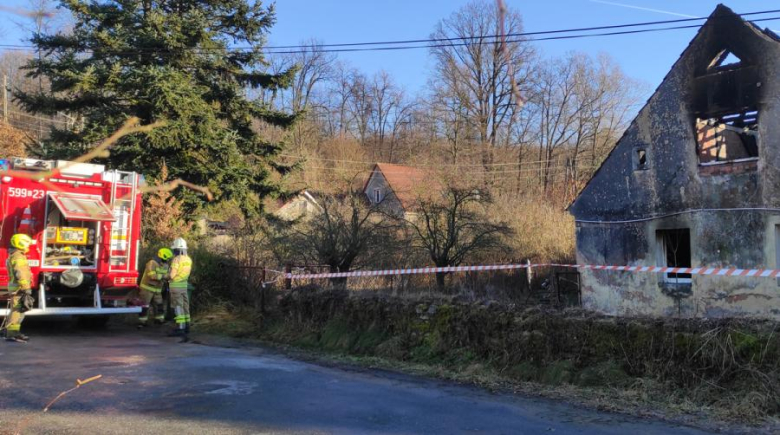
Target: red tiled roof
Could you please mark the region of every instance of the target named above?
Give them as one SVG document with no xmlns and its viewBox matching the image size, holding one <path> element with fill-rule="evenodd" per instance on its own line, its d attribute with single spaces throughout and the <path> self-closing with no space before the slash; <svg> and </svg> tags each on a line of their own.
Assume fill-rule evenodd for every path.
<svg viewBox="0 0 780 435">
<path fill-rule="evenodd" d="M 373 170 L 364 187 L 364 191 L 373 176 L 378 172 L 382 174 L 405 210 L 409 210 L 413 205 L 418 195 L 423 188 L 427 190 L 431 187 L 430 183 L 434 182 L 427 172 L 421 169 L 417 168 L 386 163 L 376 163 Z M 425 187 L 425 183 L 428 183 L 428 188 Z"/>
</svg>

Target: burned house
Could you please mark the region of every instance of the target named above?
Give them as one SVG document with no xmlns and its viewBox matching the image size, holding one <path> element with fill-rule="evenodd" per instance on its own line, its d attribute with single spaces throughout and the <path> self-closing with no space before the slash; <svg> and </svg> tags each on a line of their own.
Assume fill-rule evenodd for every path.
<svg viewBox="0 0 780 435">
<path fill-rule="evenodd" d="M 605 161 L 569 208 L 576 220 L 577 258 L 578 264 L 607 265 L 780 269 L 780 37 L 719 5 L 703 25 Z M 607 314 L 700 317 L 730 317 L 734 316 L 780 318 L 780 279 L 754 277 L 706 276 L 677 273 L 637 273 L 586 269 L 581 275 L 583 307 Z"/>
</svg>

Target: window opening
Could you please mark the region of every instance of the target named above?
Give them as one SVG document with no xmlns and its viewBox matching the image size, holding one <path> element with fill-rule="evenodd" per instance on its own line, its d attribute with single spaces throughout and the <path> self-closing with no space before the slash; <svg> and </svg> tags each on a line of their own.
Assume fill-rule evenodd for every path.
<svg viewBox="0 0 780 435">
<path fill-rule="evenodd" d="M 658 251 L 658 260 L 659 266 L 666 267 L 670 267 L 691 268 L 691 254 L 690 233 L 690 229 L 673 229 L 671 230 L 661 230 L 657 231 L 657 241 L 660 249 Z M 669 272 L 663 274 L 663 280 L 667 282 L 676 283 L 691 283 L 691 273 L 675 273 Z"/>
<path fill-rule="evenodd" d="M 381 189 L 377 188 L 375 188 L 374 191 L 374 202 L 377 203 L 381 202 Z"/>
<path fill-rule="evenodd" d="M 699 160 L 700 164 L 729 161 L 758 157 L 758 110 L 753 109 L 744 111 L 727 113 L 719 116 L 696 119 L 696 134 Z"/>
<path fill-rule="evenodd" d="M 713 59 L 709 66 L 708 70 L 728 68 L 731 68 L 741 64 L 742 60 L 738 56 L 731 52 L 727 50 L 723 50 Z"/>
<path fill-rule="evenodd" d="M 636 169 L 647 169 L 648 165 L 647 164 L 647 151 L 644 149 L 637 149 L 636 152 Z"/>
</svg>

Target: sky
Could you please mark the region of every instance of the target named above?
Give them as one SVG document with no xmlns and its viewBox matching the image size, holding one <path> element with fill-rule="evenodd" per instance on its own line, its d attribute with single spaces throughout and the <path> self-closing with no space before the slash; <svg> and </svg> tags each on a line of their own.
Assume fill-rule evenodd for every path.
<svg viewBox="0 0 780 435">
<path fill-rule="evenodd" d="M 293 45 L 314 38 L 323 43 L 340 43 L 428 38 L 439 20 L 450 15 L 469 0 L 277 0 L 276 5 L 277 21 L 269 36 L 269 45 Z M 709 15 L 720 1 L 716 0 L 506 0 L 507 6 L 521 12 L 526 32 L 621 24 L 704 16 Z M 695 34 L 695 28 L 642 34 L 537 42 L 536 47 L 544 56 L 559 56 L 574 51 L 596 55 L 603 53 L 610 55 L 629 76 L 645 82 L 651 90 L 657 86 Z M 412 95 L 424 88 L 431 66 L 428 50 L 424 49 L 396 51 L 339 53 L 339 59 L 369 74 L 382 70 L 391 74 Z M 734 0 L 726 5 L 739 13 L 780 9 L 777 0 Z M 8 13 L 0 10 L 0 27 L 4 31 L 1 38 L 9 43 L 17 43 L 25 36 L 10 20 Z M 22 6 L 27 0 L 0 0 L 0 5 Z M 759 24 L 780 30 L 780 21 Z M 779 12 L 765 17 L 780 17 Z"/>
</svg>

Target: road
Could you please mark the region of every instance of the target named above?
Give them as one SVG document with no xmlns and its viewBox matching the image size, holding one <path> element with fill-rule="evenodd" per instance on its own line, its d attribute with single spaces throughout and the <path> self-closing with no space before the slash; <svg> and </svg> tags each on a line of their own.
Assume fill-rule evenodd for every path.
<svg viewBox="0 0 780 435">
<path fill-rule="evenodd" d="M 177 433 L 380 434 L 445 434 L 468 433 L 491 434 L 641 434 L 698 434 L 694 429 L 606 413 L 590 411 L 553 401 L 490 393 L 480 389 L 384 371 L 340 369 L 294 360 L 267 349 L 218 347 L 199 344 L 180 344 L 156 331 L 139 333 L 129 326 L 115 325 L 104 331 L 81 330 L 63 321 L 28 326 L 32 341 L 26 344 L 0 342 L 0 433 L 22 427 L 24 433 L 90 433 L 111 434 L 134 433 Z M 103 377 L 63 396 L 46 415 L 40 411 L 52 398 L 75 385 L 75 381 L 97 375 Z"/>
</svg>

